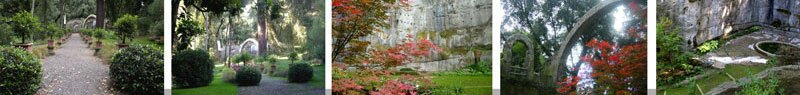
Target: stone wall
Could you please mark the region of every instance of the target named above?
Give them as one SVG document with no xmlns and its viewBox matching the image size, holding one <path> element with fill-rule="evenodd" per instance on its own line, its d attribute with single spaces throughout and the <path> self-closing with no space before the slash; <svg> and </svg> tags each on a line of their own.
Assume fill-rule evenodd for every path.
<svg viewBox="0 0 800 95">
<path fill-rule="evenodd" d="M 688 40 L 691 45 L 695 45 L 740 29 L 744 29 L 754 25 L 759 25 L 766 26 L 775 21 L 779 21 L 789 26 L 788 31 L 800 32 L 800 19 L 800 1 L 796 0 L 699 0 L 692 2 L 688 0 L 658 0 L 659 16 L 667 16 L 673 19 L 673 22 L 681 29 L 685 39 Z"/>
</svg>

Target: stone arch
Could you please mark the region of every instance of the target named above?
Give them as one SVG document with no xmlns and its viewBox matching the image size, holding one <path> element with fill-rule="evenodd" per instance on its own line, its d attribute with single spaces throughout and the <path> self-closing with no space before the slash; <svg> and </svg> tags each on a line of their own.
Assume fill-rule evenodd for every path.
<svg viewBox="0 0 800 95">
<path fill-rule="evenodd" d="M 89 28 L 89 26 L 87 26 L 87 22 L 91 19 L 92 19 L 92 24 L 90 25 L 95 25 L 93 24 L 96 23 L 97 19 L 96 21 L 96 15 L 92 14 L 90 15 L 89 15 L 86 17 L 84 19 L 82 23 L 83 27 L 82 25 L 82 28 Z M 91 26 L 93 27 L 95 26 Z"/>
<path fill-rule="evenodd" d="M 257 55 L 260 49 L 258 48 L 259 44 L 257 40 L 252 38 L 251 38 L 244 41 L 239 45 L 239 49 L 240 53 L 250 53 L 252 55 Z"/>
<path fill-rule="evenodd" d="M 536 56 L 530 56 L 537 54 L 536 50 L 538 46 L 529 38 L 525 35 L 521 34 L 512 34 L 509 38 L 505 39 L 506 43 L 503 46 L 504 57 L 502 60 L 504 64 L 502 66 L 501 64 L 502 76 L 509 78 L 529 80 L 535 80 L 537 79 L 530 79 L 541 76 L 541 71 L 534 70 L 536 62 Z M 512 49 L 514 44 L 520 42 L 527 48 L 524 54 L 522 63 L 513 63 L 514 59 L 514 55 Z"/>
<path fill-rule="evenodd" d="M 556 83 L 567 75 L 562 72 L 568 69 L 567 68 L 564 63 L 565 53 L 569 50 L 568 46 L 578 42 L 572 41 L 573 40 L 581 35 L 576 35 L 576 33 L 584 31 L 591 30 L 593 23 L 597 23 L 597 19 L 602 19 L 604 15 L 613 11 L 616 6 L 628 2 L 637 2 L 635 1 L 613 0 L 606 0 L 608 1 L 603 1 L 596 5 L 580 18 L 578 22 L 573 25 L 575 26 L 571 29 L 569 31 L 565 37 L 559 45 L 558 50 L 555 54 L 555 56 L 550 57 L 550 64 L 547 68 L 555 72 L 548 72 L 547 76 L 548 75 L 552 75 L 551 79 L 548 79 L 546 83 L 550 83 L 552 85 L 557 85 Z"/>
</svg>

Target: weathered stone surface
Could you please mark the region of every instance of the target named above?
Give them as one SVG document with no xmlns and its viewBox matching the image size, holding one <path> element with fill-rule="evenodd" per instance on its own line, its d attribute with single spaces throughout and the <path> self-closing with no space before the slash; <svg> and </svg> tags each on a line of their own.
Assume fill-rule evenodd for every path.
<svg viewBox="0 0 800 95">
<path fill-rule="evenodd" d="M 420 0 L 418 1 L 412 1 L 409 6 L 395 9 L 390 9 L 388 13 L 390 17 L 387 20 L 390 25 L 382 30 L 382 32 L 376 32 L 368 36 L 362 38 L 359 40 L 369 41 L 373 44 L 367 49 L 380 49 L 398 44 L 403 42 L 407 35 L 411 35 L 417 38 L 427 39 L 436 45 L 445 49 L 451 52 L 441 52 L 419 59 L 415 59 L 416 62 L 409 63 L 406 65 L 397 68 L 416 68 L 420 71 L 445 71 L 460 68 L 472 63 L 472 58 L 478 58 L 485 61 L 491 60 L 491 50 L 480 49 L 476 47 L 491 47 L 492 40 L 491 27 L 492 7 L 491 0 Z M 480 52 L 480 56 L 475 56 L 473 52 Z"/>
<path fill-rule="evenodd" d="M 429 39 L 435 44 L 441 47 L 459 47 L 466 46 L 491 45 L 491 0 L 471 0 L 467 1 L 459 0 L 422 0 L 411 2 L 408 7 L 395 9 L 391 9 L 389 13 L 391 17 L 387 20 L 391 26 L 381 30 L 384 32 L 376 32 L 369 36 L 362 38 L 362 40 L 370 41 L 375 45 L 383 45 L 392 46 L 399 43 L 408 35 L 412 35 Z"/>
<path fill-rule="evenodd" d="M 775 21 L 781 22 L 787 25 L 786 30 L 796 32 L 800 32 L 800 21 L 797 20 L 800 18 L 800 1 L 794 0 L 704 0 L 692 2 L 685 0 L 659 0 L 658 4 L 660 16 L 668 16 L 672 18 L 681 29 L 685 39 L 687 39 L 690 45 L 697 45 L 708 40 L 730 33 L 735 30 L 743 29 L 755 25 L 762 25 L 766 26 Z M 785 10 L 785 12 L 781 12 L 778 10 Z"/>
</svg>

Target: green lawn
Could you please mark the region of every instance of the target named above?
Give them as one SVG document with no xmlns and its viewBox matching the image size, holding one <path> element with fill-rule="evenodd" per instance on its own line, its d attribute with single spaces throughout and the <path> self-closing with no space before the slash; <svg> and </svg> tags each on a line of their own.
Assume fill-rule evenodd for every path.
<svg viewBox="0 0 800 95">
<path fill-rule="evenodd" d="M 700 78 L 694 82 L 702 89 L 703 93 L 708 91 L 713 88 L 725 82 L 732 81 L 725 73 L 729 74 L 733 77 L 737 79 L 758 73 L 772 66 L 766 65 L 755 65 L 751 66 L 745 65 L 725 65 L 726 68 L 719 72 L 709 75 L 704 78 Z M 685 84 L 687 85 L 671 88 L 666 89 L 659 92 L 659 94 L 667 93 L 670 95 L 699 95 L 701 92 L 698 91 L 696 85 L 692 83 Z"/>
<path fill-rule="evenodd" d="M 225 82 L 221 79 L 221 73 L 217 73 L 219 74 L 215 74 L 214 79 L 208 86 L 184 89 L 173 89 L 172 92 L 173 95 L 236 95 L 238 91 L 236 85 L 234 84 L 229 83 Z"/>
<path fill-rule="evenodd" d="M 441 75 L 439 76 L 433 76 L 432 81 L 436 84 L 440 86 L 457 86 L 464 87 L 465 93 L 465 94 L 482 95 L 491 95 L 492 93 L 492 79 L 491 75 L 475 75 L 471 76 L 459 75 Z"/>
</svg>

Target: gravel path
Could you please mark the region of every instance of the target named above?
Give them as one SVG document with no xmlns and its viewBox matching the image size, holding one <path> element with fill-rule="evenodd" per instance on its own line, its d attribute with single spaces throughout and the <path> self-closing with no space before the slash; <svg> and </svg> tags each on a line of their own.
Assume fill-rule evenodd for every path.
<svg viewBox="0 0 800 95">
<path fill-rule="evenodd" d="M 289 83 L 285 80 L 280 79 L 272 77 L 263 76 L 261 81 L 259 85 L 255 86 L 242 86 L 238 87 L 238 91 L 239 95 L 324 95 L 325 91 L 323 88 L 319 87 L 312 86 L 306 83 Z"/>
<path fill-rule="evenodd" d="M 50 95 L 54 94 L 59 95 L 105 95 L 120 94 L 110 87 L 109 65 L 101 62 L 101 59 L 93 56 L 94 50 L 87 48 L 87 44 L 82 41 L 80 35 L 76 34 L 72 34 L 69 38 L 66 43 L 59 48 L 55 50 L 55 55 L 49 56 L 43 60 L 44 75 L 41 87 L 38 91 L 38 95 Z"/>
</svg>

